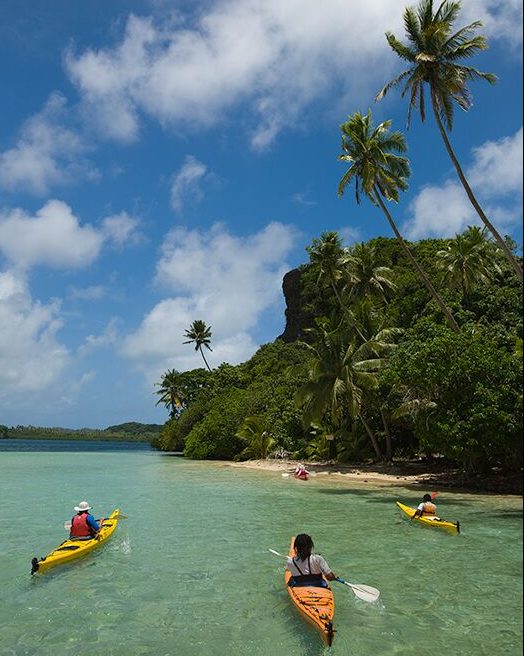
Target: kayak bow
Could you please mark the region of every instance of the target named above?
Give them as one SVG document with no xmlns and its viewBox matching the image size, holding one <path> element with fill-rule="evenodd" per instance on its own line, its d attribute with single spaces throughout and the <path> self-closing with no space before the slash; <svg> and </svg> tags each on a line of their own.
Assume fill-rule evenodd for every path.
<svg viewBox="0 0 524 656">
<path fill-rule="evenodd" d="M 451 533 L 458 534 L 460 533 L 460 522 L 454 522 L 446 521 L 434 516 L 423 516 L 414 518 L 413 521 L 424 525 L 439 528 Z M 412 518 L 417 509 L 408 506 L 398 501 L 396 501 L 397 506 L 407 515 Z"/>
<path fill-rule="evenodd" d="M 284 576 L 287 590 L 293 602 L 305 619 L 321 632 L 322 638 L 327 645 L 331 646 L 334 636 L 335 631 L 333 627 L 334 611 L 334 600 L 333 593 L 326 579 L 324 579 L 328 587 L 304 586 L 290 586 L 291 573 L 287 569 Z M 291 541 L 289 556 L 294 557 L 294 536 Z"/>
<path fill-rule="evenodd" d="M 119 516 L 119 509 L 115 509 L 109 517 L 102 520 L 101 529 L 97 538 L 82 540 L 67 539 L 47 555 L 40 559 L 36 558 L 32 558 L 32 565 L 31 574 L 39 573 L 43 572 L 52 567 L 75 560 L 87 554 L 100 546 L 110 537 L 117 527 Z"/>
</svg>

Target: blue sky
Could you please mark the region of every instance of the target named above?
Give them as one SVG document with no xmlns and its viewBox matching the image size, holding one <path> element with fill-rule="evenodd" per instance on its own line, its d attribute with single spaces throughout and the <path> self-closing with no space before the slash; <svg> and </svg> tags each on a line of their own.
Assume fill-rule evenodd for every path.
<svg viewBox="0 0 524 656">
<path fill-rule="evenodd" d="M 188 370 L 202 365 L 200 357 L 184 340 L 184 330 L 197 318 L 212 326 L 211 365 L 242 362 L 284 330 L 284 301 L 281 289 L 283 273 L 308 260 L 305 247 L 324 230 L 339 230 L 348 244 L 391 233 L 380 212 L 365 202 L 356 207 L 352 192 L 338 199 L 337 186 L 345 167 L 336 159 L 340 151 L 340 125 L 352 112 L 372 110 L 376 121 L 392 118 L 394 128 L 405 130 L 406 104 L 395 91 L 377 105 L 373 95 L 403 68 L 383 37 L 388 30 L 403 38 L 402 4 L 395 0 L 369 0 L 364 4 L 339 0 L 250 0 L 86 2 L 1 0 L 0 9 L 0 91 L 2 102 L 0 141 L 0 424 L 103 428 L 123 421 L 164 422 L 166 410 L 155 406 L 154 384 L 167 369 Z M 467 114 L 457 110 L 451 140 L 472 184 L 494 224 L 522 247 L 522 7 L 521 0 L 478 0 L 465 2 L 458 27 L 480 18 L 491 48 L 471 63 L 498 76 L 498 84 L 473 83 L 474 105 Z M 429 115 L 425 126 L 415 116 L 407 136 L 412 172 L 409 190 L 391 210 L 407 238 L 449 237 L 476 221 Z"/>
</svg>

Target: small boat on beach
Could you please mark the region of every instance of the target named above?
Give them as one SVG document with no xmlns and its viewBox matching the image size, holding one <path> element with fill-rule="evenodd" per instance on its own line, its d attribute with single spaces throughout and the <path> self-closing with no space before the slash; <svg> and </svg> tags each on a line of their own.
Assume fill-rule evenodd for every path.
<svg viewBox="0 0 524 656">
<path fill-rule="evenodd" d="M 117 527 L 120 513 L 119 509 L 115 509 L 110 516 L 101 520 L 101 529 L 98 536 L 95 538 L 84 540 L 67 539 L 47 555 L 39 559 L 35 557 L 32 561 L 31 575 L 44 572 L 52 567 L 72 561 L 82 557 L 101 546 L 113 533 Z"/>
<path fill-rule="evenodd" d="M 295 586 L 289 585 L 291 578 L 291 572 L 286 570 L 284 578 L 287 590 L 294 604 L 307 621 L 320 631 L 322 638 L 327 645 L 331 646 L 334 636 L 335 631 L 333 627 L 334 613 L 334 596 L 327 580 L 323 577 L 326 587 L 314 586 Z M 291 540 L 289 555 L 292 559 L 294 555 L 294 536 Z"/>
<path fill-rule="evenodd" d="M 423 525 L 441 529 L 454 534 L 460 534 L 460 523 L 447 521 L 435 516 L 421 516 L 413 519 L 413 521 Z M 416 509 L 406 505 L 396 500 L 396 504 L 404 514 L 412 518 L 416 511 Z"/>
</svg>

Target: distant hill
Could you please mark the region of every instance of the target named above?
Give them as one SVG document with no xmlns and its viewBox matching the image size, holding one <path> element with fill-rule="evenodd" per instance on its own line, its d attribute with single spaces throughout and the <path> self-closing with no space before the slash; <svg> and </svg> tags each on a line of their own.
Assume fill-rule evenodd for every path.
<svg viewBox="0 0 524 656">
<path fill-rule="evenodd" d="M 51 440 L 55 439 L 70 440 L 105 440 L 151 442 L 159 435 L 163 425 L 153 424 L 144 424 L 137 422 L 127 422 L 122 424 L 110 426 L 104 429 L 83 428 L 79 429 L 71 429 L 59 427 L 40 427 L 19 425 L 15 427 L 0 426 L 0 438 L 15 439 L 42 439 Z"/>
<path fill-rule="evenodd" d="M 146 433 L 152 433 L 156 435 L 161 432 L 163 425 L 155 424 L 144 424 L 137 422 L 127 422 L 121 424 L 110 426 L 103 430 L 106 432 L 123 432 L 132 435 L 138 435 Z"/>
</svg>

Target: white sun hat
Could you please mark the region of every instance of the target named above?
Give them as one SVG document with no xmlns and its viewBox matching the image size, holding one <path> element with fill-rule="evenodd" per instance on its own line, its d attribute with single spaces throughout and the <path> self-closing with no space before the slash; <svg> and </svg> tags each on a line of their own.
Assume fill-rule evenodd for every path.
<svg viewBox="0 0 524 656">
<path fill-rule="evenodd" d="M 87 501 L 81 501 L 78 506 L 74 506 L 75 511 L 80 512 L 82 512 L 90 510 L 91 508 Z"/>
</svg>

